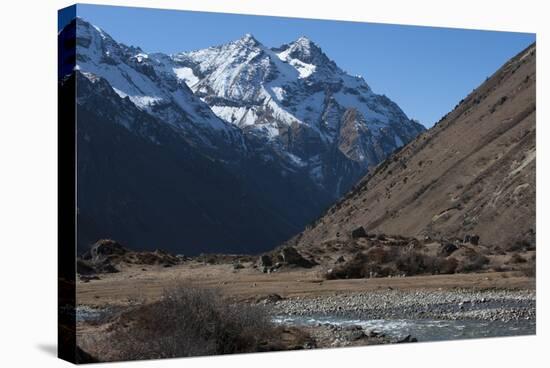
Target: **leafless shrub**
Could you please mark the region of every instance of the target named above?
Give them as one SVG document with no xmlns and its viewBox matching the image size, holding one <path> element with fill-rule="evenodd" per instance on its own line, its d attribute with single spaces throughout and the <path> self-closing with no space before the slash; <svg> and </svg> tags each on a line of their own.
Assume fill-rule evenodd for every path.
<svg viewBox="0 0 550 368">
<path fill-rule="evenodd" d="M 510 257 L 508 263 L 513 264 L 526 263 L 527 261 L 526 259 L 519 254 L 515 253 Z"/>
<path fill-rule="evenodd" d="M 522 270 L 522 274 L 525 276 L 532 278 L 536 277 L 536 266 L 537 265 L 533 264 L 526 267 L 523 269 Z"/>
<path fill-rule="evenodd" d="M 257 351 L 259 346 L 274 329 L 267 314 L 258 307 L 230 304 L 223 300 L 218 293 L 209 290 L 186 288 L 178 288 L 165 292 L 160 302 L 140 306 L 122 314 L 113 327 L 112 334 L 109 338 L 109 346 L 104 348 L 104 356 L 97 356 L 102 360 L 123 360 L 152 359 L 249 352 Z"/>
<path fill-rule="evenodd" d="M 443 259 L 440 261 L 439 268 L 439 273 L 442 274 L 454 274 L 456 271 L 458 267 L 458 261 L 454 258 L 449 258 Z"/>
<path fill-rule="evenodd" d="M 489 259 L 483 255 L 475 253 L 470 255 L 470 256 L 463 260 L 462 264 L 458 267 L 457 272 L 465 273 L 466 272 L 473 272 L 481 270 L 488 262 L 489 264 Z"/>
<path fill-rule="evenodd" d="M 381 247 L 372 247 L 372 248 L 368 250 L 366 254 L 365 254 L 368 261 L 369 262 L 380 264 L 390 261 L 391 257 L 391 255 L 389 251 Z"/>
<path fill-rule="evenodd" d="M 396 268 L 400 271 L 405 273 L 410 276 L 413 275 L 424 273 L 430 269 L 432 269 L 434 260 L 432 258 L 425 255 L 417 251 L 413 250 L 402 254 L 396 261 Z"/>
<path fill-rule="evenodd" d="M 366 254 L 362 253 L 356 253 L 350 260 L 326 272 L 324 276 L 327 279 L 344 279 L 363 278 L 369 275 L 368 274 L 365 269 L 365 267 L 368 261 Z"/>
<path fill-rule="evenodd" d="M 504 272 L 506 270 L 502 265 L 498 265 L 496 266 L 495 266 L 491 269 L 495 272 Z"/>
<path fill-rule="evenodd" d="M 533 244 L 527 240 L 518 240 L 513 244 L 509 246 L 507 250 L 510 251 L 521 251 L 532 250 L 536 249 L 534 245 L 535 244 Z"/>
</svg>

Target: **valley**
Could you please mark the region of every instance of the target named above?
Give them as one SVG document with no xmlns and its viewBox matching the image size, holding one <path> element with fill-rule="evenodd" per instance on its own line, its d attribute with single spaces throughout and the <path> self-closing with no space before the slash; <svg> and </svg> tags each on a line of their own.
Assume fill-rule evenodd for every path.
<svg viewBox="0 0 550 368">
<path fill-rule="evenodd" d="M 284 337 L 286 343 L 277 346 L 277 350 L 320 348 L 379 344 L 416 341 L 433 341 L 490 336 L 509 336 L 531 334 L 535 332 L 535 279 L 520 271 L 468 273 L 464 274 L 329 280 L 323 277 L 322 265 L 310 269 L 284 267 L 275 272 L 264 273 L 255 266 L 255 260 L 248 261 L 243 257 L 242 267 L 235 268 L 235 259 L 220 258 L 210 264 L 201 259 L 191 259 L 170 267 L 163 265 L 123 265 L 120 272 L 100 275 L 99 279 L 88 280 L 83 277 L 77 284 L 78 306 L 77 313 L 77 335 L 83 349 L 95 356 L 99 354 L 91 342 L 104 335 L 105 328 L 116 329 L 118 314 L 162 300 L 165 290 L 183 288 L 205 290 L 216 290 L 227 303 L 253 306 L 264 310 L 276 326 L 282 328 L 281 335 L 274 334 L 267 341 Z"/>
<path fill-rule="evenodd" d="M 126 46 L 79 17 L 60 36 L 76 35 L 76 69 L 59 82 L 62 93 L 77 83 L 78 248 L 75 315 L 79 348 L 101 361 L 402 343 L 499 336 L 529 335 L 536 333 L 536 44 L 531 45 L 505 63 L 428 130 L 407 115 L 387 96 L 376 94 L 362 77 L 348 75 L 307 36 L 276 47 L 266 47 L 250 33 L 229 43 L 174 54 L 148 53 L 136 46 Z"/>
</svg>

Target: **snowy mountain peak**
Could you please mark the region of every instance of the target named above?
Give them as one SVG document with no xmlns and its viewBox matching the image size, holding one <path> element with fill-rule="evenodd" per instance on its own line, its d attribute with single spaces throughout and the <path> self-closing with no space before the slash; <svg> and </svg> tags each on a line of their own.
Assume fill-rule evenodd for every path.
<svg viewBox="0 0 550 368">
<path fill-rule="evenodd" d="M 150 114 L 172 126 L 197 144 L 215 147 L 220 138 L 231 144 L 241 145 L 242 135 L 236 128 L 217 117 L 206 103 L 199 99 L 180 78 L 183 71 L 177 67 L 169 56 L 159 53 L 149 54 L 137 47 L 130 47 L 116 41 L 105 31 L 81 18 L 76 18 L 76 68 L 89 78 L 95 76 L 104 79 L 121 98 L 128 99 L 139 109 Z"/>
<path fill-rule="evenodd" d="M 251 34 L 249 33 L 247 33 L 241 37 L 238 41 L 239 42 L 245 45 L 250 46 L 256 46 L 260 45 L 260 44 L 256 38 Z"/>
<path fill-rule="evenodd" d="M 99 27 L 92 24 L 80 17 L 77 17 L 76 20 L 77 30 L 77 34 L 87 35 L 99 37 L 104 40 L 113 40 L 110 36 Z"/>
<path fill-rule="evenodd" d="M 312 53 L 313 52 L 321 52 L 321 50 L 319 46 L 312 41 L 312 40 L 305 36 L 301 36 L 292 43 L 291 44 L 294 49 L 297 50 L 304 52 Z"/>
<path fill-rule="evenodd" d="M 304 45 L 309 45 L 313 43 L 307 36 L 301 36 L 294 42 L 299 43 L 300 43 Z"/>
<path fill-rule="evenodd" d="M 293 42 L 282 47 L 286 49 L 281 53 L 290 58 L 299 60 L 302 62 L 319 66 L 325 64 L 335 64 L 324 53 L 318 45 L 311 40 L 305 36 L 302 36 Z"/>
<path fill-rule="evenodd" d="M 337 196 L 348 190 L 355 180 L 397 148 L 414 138 L 424 128 L 409 119 L 399 107 L 385 96 L 376 95 L 362 78 L 349 75 L 337 66 L 312 40 L 303 36 L 290 43 L 269 50 L 249 33 L 232 42 L 199 50 L 171 55 L 152 53 L 114 41 L 107 33 L 79 18 L 77 32 L 77 66 L 81 72 L 99 76 L 106 80 L 120 97 L 127 98 L 141 110 L 148 113 L 182 131 L 195 142 L 220 149 L 219 136 L 224 142 L 247 149 L 243 136 L 273 151 L 279 158 L 267 157 L 266 160 L 276 160 L 293 172 L 303 171 L 321 187 Z"/>
</svg>

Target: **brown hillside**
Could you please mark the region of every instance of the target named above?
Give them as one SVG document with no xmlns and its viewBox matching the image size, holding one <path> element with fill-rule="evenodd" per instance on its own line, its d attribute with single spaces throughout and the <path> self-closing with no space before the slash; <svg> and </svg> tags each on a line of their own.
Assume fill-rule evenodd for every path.
<svg viewBox="0 0 550 368">
<path fill-rule="evenodd" d="M 535 181 L 536 49 L 534 44 L 509 61 L 461 102 L 435 126 L 395 153 L 360 182 L 345 198 L 328 210 L 326 214 L 290 242 L 302 248 L 338 239 L 343 240 L 350 237 L 352 230 L 362 226 L 370 233 L 382 233 L 407 236 L 441 238 L 462 237 L 467 234 L 480 235 L 480 243 L 490 247 L 508 249 L 512 247 L 533 246 L 535 242 Z"/>
</svg>

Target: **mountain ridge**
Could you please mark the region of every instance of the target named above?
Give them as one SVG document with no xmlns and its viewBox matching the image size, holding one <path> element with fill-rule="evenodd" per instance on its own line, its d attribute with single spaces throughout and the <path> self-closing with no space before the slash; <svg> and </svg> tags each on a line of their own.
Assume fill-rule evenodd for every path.
<svg viewBox="0 0 550 368">
<path fill-rule="evenodd" d="M 246 151 L 243 135 L 271 146 L 277 157 L 293 170 L 307 171 L 311 179 L 335 198 L 344 193 L 371 167 L 378 163 L 396 148 L 411 139 L 424 129 L 421 125 L 409 119 L 398 106 L 386 97 L 374 94 L 366 82 L 360 77 L 352 77 L 339 68 L 315 43 L 304 37 L 275 49 L 265 47 L 250 34 L 234 41 L 205 49 L 168 55 L 160 53 L 146 53 L 141 48 L 118 43 L 104 31 L 80 18 L 77 22 L 77 66 L 83 71 L 105 77 L 122 98 L 127 97 L 139 107 L 167 122 L 183 132 L 190 140 L 211 150 L 223 145 L 227 151 L 239 144 Z M 346 111 L 354 109 L 361 118 L 346 125 L 356 125 L 360 139 L 343 139 L 355 147 L 352 155 L 337 144 L 348 130 L 341 131 L 342 118 Z"/>
<path fill-rule="evenodd" d="M 272 219 L 280 225 L 261 245 L 259 239 L 245 241 L 246 245 L 240 244 L 237 236 L 227 250 L 258 252 L 284 240 L 296 233 L 341 194 L 346 192 L 370 167 L 424 128 L 407 118 L 398 106 L 385 97 L 374 94 L 363 79 L 350 76 L 337 67 L 315 43 L 303 37 L 276 50 L 266 48 L 250 34 L 224 45 L 175 56 L 158 53 L 147 53 L 138 47 L 116 42 L 107 32 L 78 17 L 59 33 L 60 43 L 66 37 L 76 37 L 75 71 L 66 70 L 64 74 L 73 72 L 91 87 L 78 90 L 79 108 L 87 109 L 90 125 L 96 119 L 124 127 L 130 134 L 108 126 L 121 141 L 105 140 L 105 150 L 95 152 L 101 158 L 119 150 L 121 142 L 142 148 L 143 152 L 155 151 L 167 141 L 172 142 L 159 159 L 176 171 L 175 161 L 185 150 L 192 152 L 196 166 L 207 167 L 209 161 L 219 166 L 224 178 L 221 182 L 232 182 L 229 188 L 243 194 L 246 205 L 265 215 L 267 227 Z M 83 219 L 91 212 L 101 225 L 94 225 L 97 235 L 86 240 L 87 244 L 109 234 L 114 229 L 113 214 L 98 209 L 107 199 L 87 198 L 90 207 L 78 208 Z M 196 242 L 194 247 L 223 251 L 223 245 L 200 244 L 199 229 L 216 217 L 216 203 L 206 201 L 204 205 L 205 223 L 190 230 Z M 156 172 L 164 179 L 166 173 L 159 173 L 153 162 L 144 158 L 141 167 L 133 166 L 128 176 L 138 182 L 149 183 L 142 177 L 143 173 Z M 241 108 L 250 121 L 241 124 L 225 120 L 219 106 L 235 109 Z M 173 226 L 156 245 L 173 249 L 178 231 L 171 219 L 167 219 Z M 303 110 L 314 118 L 307 121 L 296 118 L 292 105 L 296 99 L 309 101 Z M 110 117 L 99 109 L 101 98 L 107 106 L 119 105 L 131 118 L 123 119 L 113 106 Z M 160 141 L 150 126 L 162 123 L 174 137 Z M 99 160 L 104 166 L 96 168 L 98 177 L 116 176 L 113 164 Z M 142 218 L 141 222 L 153 221 L 144 212 L 156 212 L 134 203 L 135 211 L 126 215 Z M 223 52 L 240 57 L 240 68 L 235 69 L 235 61 L 223 64 L 228 58 L 213 57 L 211 52 Z M 142 233 L 144 239 L 135 246 L 143 249 L 153 242 L 150 236 Z M 119 240 L 135 239 L 128 226 Z M 195 185 L 192 177 L 183 177 L 173 172 L 186 185 Z M 100 97 L 94 86 L 114 91 Z M 134 119 L 157 122 L 148 126 L 132 123 Z M 106 183 L 96 183 L 98 190 L 110 191 Z M 128 163 L 118 160 L 119 170 L 126 171 Z M 83 167 L 93 166 L 93 156 L 89 156 Z M 81 136 L 83 147 L 91 143 Z M 136 193 L 145 193 L 146 188 L 136 188 Z M 284 93 L 293 93 L 293 97 L 283 98 Z M 174 157 L 168 158 L 165 153 L 171 150 Z M 92 113 L 89 104 L 99 110 Z M 241 230 L 244 240 L 247 236 L 245 230 Z M 199 66 L 200 54 L 205 58 Z M 249 201 L 257 201 L 258 209 Z"/>
<path fill-rule="evenodd" d="M 222 119 L 242 128 L 245 133 L 257 136 L 273 146 L 299 165 L 307 168 L 311 176 L 316 179 L 336 197 L 348 190 L 357 178 L 349 178 L 346 166 L 356 166 L 352 170 L 363 174 L 372 166 L 380 162 L 386 155 L 424 130 L 422 126 L 407 118 L 398 106 L 386 97 L 374 94 L 362 77 L 353 77 L 343 71 L 312 41 L 304 37 L 276 48 L 267 48 L 251 35 L 246 35 L 235 41 L 204 49 L 175 54 L 171 57 L 187 69 L 185 81 L 194 92 L 211 106 L 214 112 Z M 360 118 L 347 124 L 354 124 L 362 139 L 350 140 L 359 154 L 350 156 L 346 150 L 341 150 L 337 142 L 344 136 L 341 128 L 343 115 L 353 109 Z M 335 170 L 333 148 L 341 152 L 348 163 L 342 171 Z M 336 184 L 339 178 L 344 181 L 346 185 Z"/>
<path fill-rule="evenodd" d="M 483 243 L 491 247 L 505 249 L 535 245 L 535 120 L 536 45 L 533 44 L 513 57 L 462 101 L 433 127 L 397 151 L 365 177 L 345 196 L 289 243 L 305 248 L 336 238 L 348 239 L 355 228 L 363 227 L 367 232 L 434 238 L 461 238 L 469 234 L 477 234 Z"/>
</svg>

